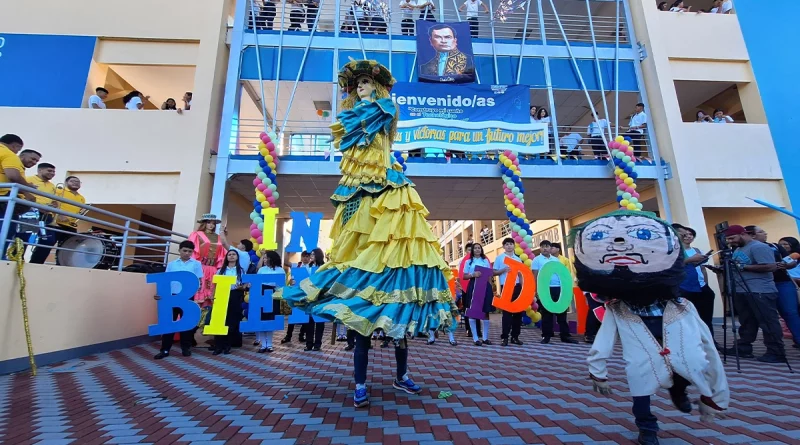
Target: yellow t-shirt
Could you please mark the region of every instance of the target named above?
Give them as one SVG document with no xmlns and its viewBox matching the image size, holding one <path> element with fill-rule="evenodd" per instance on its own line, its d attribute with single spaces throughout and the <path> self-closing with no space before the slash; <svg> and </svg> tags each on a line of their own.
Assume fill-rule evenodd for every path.
<svg viewBox="0 0 800 445">
<path fill-rule="evenodd" d="M 27 182 L 28 182 L 40 191 L 45 193 L 54 194 L 56 193 L 56 189 L 55 185 L 50 181 L 46 181 L 42 179 L 37 176 L 30 176 L 26 178 Z M 43 205 L 49 205 L 52 201 L 51 199 L 42 196 L 36 195 L 36 202 Z"/>
<path fill-rule="evenodd" d="M 5 173 L 5 169 L 17 169 L 23 177 L 25 173 L 25 168 L 17 154 L 16 154 L 4 144 L 0 143 L 0 183 L 8 183 L 10 182 Z M 0 196 L 7 195 L 9 192 L 9 188 L 0 188 Z"/>
<path fill-rule="evenodd" d="M 85 198 L 80 193 L 71 191 L 66 189 L 59 189 L 55 195 L 60 196 L 68 200 L 73 201 L 81 204 L 85 204 Z M 77 227 L 77 218 L 72 218 L 62 215 L 56 215 L 56 224 L 73 227 Z M 79 214 L 82 209 L 67 202 L 62 202 L 60 205 L 60 209 L 66 212 L 77 214 Z"/>
<path fill-rule="evenodd" d="M 573 278 L 574 280 L 576 275 L 576 274 L 573 263 L 572 263 L 570 259 L 562 255 L 559 255 L 558 258 L 560 262 L 564 265 L 571 274 Z"/>
</svg>

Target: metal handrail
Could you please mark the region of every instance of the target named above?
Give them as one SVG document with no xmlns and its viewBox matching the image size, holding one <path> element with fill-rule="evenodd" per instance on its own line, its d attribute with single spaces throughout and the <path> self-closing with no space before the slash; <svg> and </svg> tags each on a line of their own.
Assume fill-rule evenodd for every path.
<svg viewBox="0 0 800 445">
<path fill-rule="evenodd" d="M 0 196 L 0 202 L 6 210 L 0 215 L 0 252 L 4 254 L 9 233 L 14 228 L 33 228 L 22 233 L 47 235 L 58 234 L 73 236 L 83 239 L 93 239 L 119 247 L 119 255 L 112 252 L 103 253 L 102 257 L 118 259 L 117 270 L 122 271 L 126 265 L 125 260 L 155 264 L 164 264 L 171 253 L 168 248 L 173 244 L 189 237 L 183 234 L 89 205 L 73 201 L 61 196 L 40 191 L 34 188 L 11 183 L 0 183 L 0 188 L 9 190 L 9 195 Z M 43 215 L 58 215 L 104 227 L 114 231 L 120 231 L 122 235 L 103 237 L 90 233 L 78 233 L 65 229 L 54 221 L 47 225 L 43 225 Z M 63 203 L 82 210 L 80 213 L 71 213 L 60 208 L 20 198 L 22 192 L 49 199 L 53 202 Z M 39 247 L 59 251 L 83 253 L 88 252 L 50 244 L 45 244 L 23 240 L 26 246 Z M 158 255 L 129 255 L 125 252 L 131 247 L 158 253 Z M 123 224 L 84 215 L 90 211 L 109 218 L 123 221 Z M 31 209 L 39 210 L 39 219 L 20 218 Z M 161 262 L 148 260 L 143 258 L 164 258 Z M 154 242 L 139 244 L 137 240 L 149 240 Z M 156 233 L 145 232 L 141 229 L 148 229 Z M 24 212 L 16 207 L 24 205 Z M 133 223 L 139 228 L 131 228 Z M 17 229 L 13 233 L 21 233 Z"/>
<path fill-rule="evenodd" d="M 414 11 L 409 15 L 393 7 L 391 11 L 384 11 L 379 15 L 371 15 L 365 10 L 359 11 L 358 26 L 351 2 L 344 2 L 337 17 L 336 11 L 321 7 L 315 16 L 304 9 L 297 9 L 288 4 L 283 8 L 280 1 L 275 1 L 275 16 L 271 18 L 259 12 L 247 19 L 247 26 L 249 30 L 257 29 L 261 32 L 311 32 L 315 17 L 318 23 L 317 32 L 336 33 L 338 27 L 339 33 L 353 37 L 360 35 L 363 39 L 379 35 L 410 36 L 407 26 L 403 23 L 403 19 L 422 20 L 419 10 Z M 513 10 L 502 21 L 493 15 L 480 11 L 477 18 L 478 30 L 476 37 L 490 39 L 493 29 L 498 40 L 521 40 L 523 31 L 527 34 L 527 40 L 539 40 L 545 33 L 549 40 L 562 40 L 554 13 L 544 12 L 541 16 L 544 27 L 530 26 L 523 30 L 526 15 L 524 10 Z M 570 40 L 591 42 L 592 37 L 588 30 L 589 26 L 589 15 L 575 14 L 559 14 Z M 603 43 L 615 43 L 617 26 L 615 16 L 596 15 L 592 13 L 591 18 L 596 32 L 595 41 Z M 460 17 L 459 11 L 446 3 L 441 15 L 444 22 L 466 21 L 466 17 Z M 530 23 L 539 23 L 539 14 L 533 9 L 526 14 Z M 620 38 L 621 43 L 628 43 L 627 31 L 623 22 Z"/>
</svg>

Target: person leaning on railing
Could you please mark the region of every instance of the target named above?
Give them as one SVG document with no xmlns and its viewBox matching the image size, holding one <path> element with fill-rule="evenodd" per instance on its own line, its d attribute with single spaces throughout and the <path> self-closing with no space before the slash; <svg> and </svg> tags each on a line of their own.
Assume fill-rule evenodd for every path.
<svg viewBox="0 0 800 445">
<path fill-rule="evenodd" d="M 22 150 L 24 143 L 20 137 L 12 134 L 6 134 L 0 138 L 0 183 L 11 183 L 31 187 L 24 177 L 25 169 L 37 164 L 42 155 L 33 150 Z M 16 238 L 17 224 L 10 222 L 6 238 L 0 245 L 2 259 L 6 259 L 7 240 L 8 244 Z M 11 220 L 28 211 L 28 207 L 17 203 L 13 207 L 13 212 L 11 216 Z M 0 222 L 4 218 L 9 203 L 5 201 L 0 201 Z M 34 195 L 24 191 L 20 194 L 29 201 L 35 201 Z M 4 197 L 10 194 L 10 188 L 0 188 L 0 197 Z"/>
<path fill-rule="evenodd" d="M 55 215 L 54 224 L 49 226 L 59 230 L 58 232 L 53 231 L 44 237 L 40 238 L 40 246 L 35 247 L 31 255 L 30 263 L 39 264 L 44 264 L 49 256 L 52 246 L 57 244 L 60 245 L 73 233 L 77 233 L 77 227 L 78 217 L 63 215 Z M 79 178 L 75 176 L 68 176 L 65 180 L 64 186 L 58 186 L 55 195 L 64 198 L 65 202 L 60 202 L 59 207 L 62 211 L 77 215 L 81 214 L 81 208 L 72 203 L 86 204 L 86 200 L 78 191 L 81 186 L 81 182 Z"/>
</svg>

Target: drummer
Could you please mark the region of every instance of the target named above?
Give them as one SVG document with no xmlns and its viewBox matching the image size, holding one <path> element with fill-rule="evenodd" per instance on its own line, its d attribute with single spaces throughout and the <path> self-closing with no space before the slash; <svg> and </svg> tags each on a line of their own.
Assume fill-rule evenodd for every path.
<svg viewBox="0 0 800 445">
<path fill-rule="evenodd" d="M 64 187 L 58 187 L 54 194 L 72 202 L 60 202 L 58 206 L 62 211 L 78 215 L 82 209 L 73 203 L 85 204 L 86 200 L 79 192 L 81 185 L 80 179 L 76 176 L 70 176 L 65 179 Z M 56 224 L 48 227 L 54 227 L 58 230 L 66 232 L 77 233 L 77 218 L 65 215 L 56 215 L 55 220 Z M 49 256 L 51 249 L 50 247 L 36 247 L 33 251 L 30 263 L 44 264 Z M 49 236 L 42 239 L 42 244 L 45 244 L 44 240 L 49 238 L 52 242 L 51 246 L 57 243 L 60 245 L 65 240 L 71 236 L 70 233 L 53 232 L 55 236 Z"/>
</svg>

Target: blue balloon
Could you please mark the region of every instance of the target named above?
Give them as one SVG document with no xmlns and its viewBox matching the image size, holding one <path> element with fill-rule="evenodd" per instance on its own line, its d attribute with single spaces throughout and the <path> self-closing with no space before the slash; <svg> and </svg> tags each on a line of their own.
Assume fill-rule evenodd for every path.
<svg viewBox="0 0 800 445">
<path fill-rule="evenodd" d="M 402 170 L 405 172 L 407 169 L 407 167 L 404 163 L 402 166 Z"/>
<path fill-rule="evenodd" d="M 525 193 L 525 190 L 521 183 L 520 184 L 518 187 L 519 188 L 521 193 Z"/>
<path fill-rule="evenodd" d="M 500 166 L 501 176 L 506 176 L 507 170 L 507 168 L 503 165 L 501 164 Z M 506 178 L 503 178 L 505 183 Z"/>
<path fill-rule="evenodd" d="M 506 211 L 507 217 L 511 218 L 513 215 L 514 214 L 510 211 Z"/>
<path fill-rule="evenodd" d="M 268 164 L 265 160 L 261 159 L 259 161 L 259 166 L 263 168 L 267 167 L 268 165 Z"/>
<path fill-rule="evenodd" d="M 511 176 L 512 182 L 513 180 L 516 184 L 518 182 L 520 178 L 515 174 Z"/>
<path fill-rule="evenodd" d="M 623 199 L 622 196 L 617 196 L 617 202 L 619 202 Z"/>
<path fill-rule="evenodd" d="M 638 173 L 634 171 L 634 172 L 631 173 L 630 176 L 631 177 L 634 179 L 637 179 L 639 175 L 638 174 Z"/>
<path fill-rule="evenodd" d="M 261 204 L 256 200 L 254 200 L 253 203 L 253 207 L 255 208 L 259 206 Z"/>
<path fill-rule="evenodd" d="M 267 173 L 268 179 L 269 177 L 271 181 L 272 180 L 277 186 L 276 180 L 276 176 L 275 174 L 270 172 L 271 173 Z"/>
</svg>

